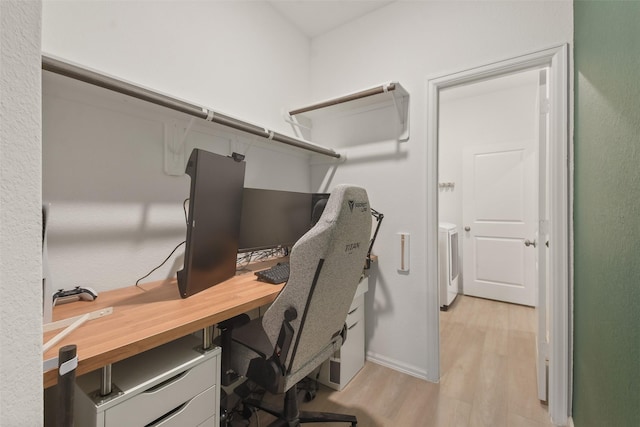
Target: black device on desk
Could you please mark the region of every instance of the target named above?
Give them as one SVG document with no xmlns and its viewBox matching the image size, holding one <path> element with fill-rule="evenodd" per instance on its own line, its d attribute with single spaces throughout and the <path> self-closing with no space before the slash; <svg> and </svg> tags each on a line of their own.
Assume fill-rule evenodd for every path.
<svg viewBox="0 0 640 427">
<path fill-rule="evenodd" d="M 316 206 L 320 200 L 326 201 L 328 194 L 320 193 L 308 193 L 250 188 L 244 188 L 243 193 L 238 252 L 247 252 L 280 247 L 290 247 L 312 227 L 314 214 L 319 216 L 320 210 Z"/>
<path fill-rule="evenodd" d="M 289 262 L 281 262 L 268 269 L 259 271 L 255 273 L 259 280 L 264 281 L 268 283 L 277 284 L 286 282 L 289 278 L 290 268 Z"/>
<path fill-rule="evenodd" d="M 184 298 L 206 289 L 235 275 L 236 257 L 237 253 L 245 169 L 245 162 L 199 149 L 194 149 L 187 163 L 186 172 L 191 178 L 189 206 L 184 264 L 184 268 L 177 273 L 180 296 Z"/>
</svg>

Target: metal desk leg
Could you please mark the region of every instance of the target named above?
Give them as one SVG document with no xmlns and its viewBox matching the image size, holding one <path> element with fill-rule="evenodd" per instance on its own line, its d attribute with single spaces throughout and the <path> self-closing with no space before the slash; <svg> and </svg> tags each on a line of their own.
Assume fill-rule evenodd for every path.
<svg viewBox="0 0 640 427">
<path fill-rule="evenodd" d="M 202 347 L 203 345 L 203 350 L 210 350 L 213 345 L 213 338 L 214 328 L 213 326 L 209 326 L 205 328 L 203 328 L 203 340 Z"/>
<path fill-rule="evenodd" d="M 93 391 L 90 395 L 91 398 L 96 405 L 101 405 L 123 394 L 116 384 L 113 383 L 112 376 L 112 365 L 108 364 L 101 368 L 100 389 Z"/>
<path fill-rule="evenodd" d="M 107 396 L 111 394 L 112 390 L 112 365 L 108 364 L 101 368 L 101 375 L 100 396 Z"/>
</svg>

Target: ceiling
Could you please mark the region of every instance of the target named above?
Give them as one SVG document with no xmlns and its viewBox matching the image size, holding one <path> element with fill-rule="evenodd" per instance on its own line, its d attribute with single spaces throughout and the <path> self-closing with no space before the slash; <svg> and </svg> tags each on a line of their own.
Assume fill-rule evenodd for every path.
<svg viewBox="0 0 640 427">
<path fill-rule="evenodd" d="M 331 30 L 389 4 L 396 0 L 267 0 L 271 5 L 308 37 L 312 38 L 325 33 Z"/>
</svg>

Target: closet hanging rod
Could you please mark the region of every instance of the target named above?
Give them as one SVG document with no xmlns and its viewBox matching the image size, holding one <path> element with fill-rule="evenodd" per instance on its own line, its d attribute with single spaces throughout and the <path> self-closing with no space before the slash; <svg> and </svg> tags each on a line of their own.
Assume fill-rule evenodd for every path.
<svg viewBox="0 0 640 427">
<path fill-rule="evenodd" d="M 234 129 L 240 131 L 317 153 L 336 158 L 340 158 L 340 154 L 331 149 L 320 146 L 303 140 L 285 135 L 226 115 L 207 108 L 201 107 L 143 87 L 70 63 L 42 54 L 42 69 L 51 72 L 139 99 Z"/>
<path fill-rule="evenodd" d="M 309 106 L 289 111 L 289 115 L 291 116 L 340 104 L 364 98 L 388 92 L 394 91 L 396 88 L 396 83 L 390 83 L 372 88 L 333 99 L 322 102 Z"/>
</svg>

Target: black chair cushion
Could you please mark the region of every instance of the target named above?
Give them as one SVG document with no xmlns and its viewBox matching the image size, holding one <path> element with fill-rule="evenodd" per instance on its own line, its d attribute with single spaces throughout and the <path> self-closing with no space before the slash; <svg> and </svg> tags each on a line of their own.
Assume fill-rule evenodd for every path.
<svg viewBox="0 0 640 427">
<path fill-rule="evenodd" d="M 250 349 L 261 356 L 262 358 L 267 359 L 271 357 L 274 351 L 274 349 L 262 326 L 262 318 L 257 318 L 242 326 L 233 329 L 232 336 L 232 340 Z"/>
</svg>

